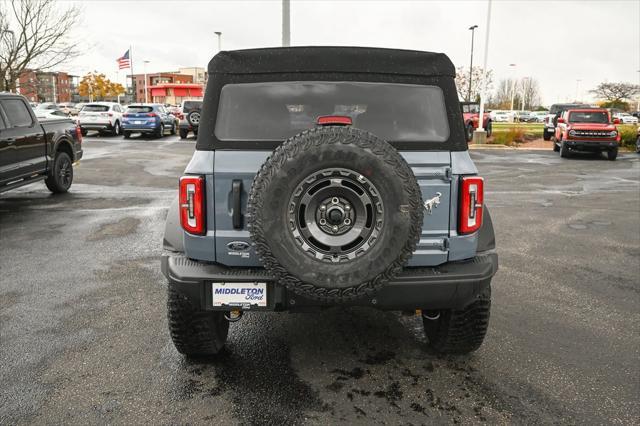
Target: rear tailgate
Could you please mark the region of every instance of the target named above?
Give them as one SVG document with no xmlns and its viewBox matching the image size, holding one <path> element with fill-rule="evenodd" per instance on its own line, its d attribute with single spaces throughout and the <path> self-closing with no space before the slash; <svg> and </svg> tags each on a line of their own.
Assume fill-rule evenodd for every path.
<svg viewBox="0 0 640 426">
<path fill-rule="evenodd" d="M 254 251 L 249 245 L 251 241 L 247 227 L 246 204 L 253 180 L 258 170 L 269 155 L 271 151 L 216 151 L 214 158 L 214 184 L 216 261 L 227 266 L 237 266 L 252 267 L 261 266 Z M 419 244 L 409 264 L 411 266 L 432 266 L 446 262 L 448 258 L 448 244 L 451 197 L 451 163 L 450 152 L 401 152 L 417 177 L 424 201 L 432 200 L 431 214 L 425 211 L 422 233 Z M 239 204 L 241 215 L 237 215 L 234 223 L 234 204 Z"/>
</svg>

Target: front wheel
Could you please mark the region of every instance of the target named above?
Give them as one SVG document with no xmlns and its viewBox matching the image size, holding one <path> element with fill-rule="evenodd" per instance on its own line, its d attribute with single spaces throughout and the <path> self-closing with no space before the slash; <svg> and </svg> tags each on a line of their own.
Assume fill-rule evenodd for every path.
<svg viewBox="0 0 640 426">
<path fill-rule="evenodd" d="M 615 148 L 608 151 L 607 152 L 607 156 L 608 160 L 613 161 L 615 161 L 617 158 L 618 152 L 618 148 Z"/>
<path fill-rule="evenodd" d="M 469 123 L 466 127 L 466 136 L 467 142 L 471 142 L 473 137 L 474 128 L 472 123 Z"/>
<path fill-rule="evenodd" d="M 55 157 L 52 168 L 48 177 L 46 178 L 45 183 L 49 190 L 54 193 L 66 193 L 72 184 L 73 178 L 73 170 L 71 158 L 66 152 L 58 152 Z"/>
<path fill-rule="evenodd" d="M 424 330 L 428 340 L 428 346 L 436 352 L 446 354 L 466 354 L 478 349 L 482 344 L 488 328 L 491 302 L 491 288 L 489 284 L 485 289 L 481 291 L 476 300 L 462 309 L 454 309 L 430 311 L 426 310 L 422 313 Z"/>
<path fill-rule="evenodd" d="M 168 283 L 168 298 L 167 302 L 169 331 L 174 345 L 179 352 L 188 356 L 210 356 L 218 354 L 222 349 L 228 336 L 229 322 L 224 318 L 225 312 L 220 311 L 214 312 L 203 312 L 194 307 L 187 297 L 177 290 L 174 284 Z"/>
<path fill-rule="evenodd" d="M 566 142 L 561 140 L 560 143 L 560 147 L 559 152 L 560 150 L 560 156 L 563 158 L 569 158 L 570 156 L 570 151 L 566 143 Z"/>
<path fill-rule="evenodd" d="M 547 141 L 551 140 L 552 134 L 549 132 L 548 132 L 546 128 L 543 131 L 543 138 L 546 142 Z"/>
</svg>

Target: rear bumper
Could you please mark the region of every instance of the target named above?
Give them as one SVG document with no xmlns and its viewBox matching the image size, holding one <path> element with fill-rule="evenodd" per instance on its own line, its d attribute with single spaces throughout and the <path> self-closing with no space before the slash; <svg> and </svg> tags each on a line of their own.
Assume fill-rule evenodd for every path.
<svg viewBox="0 0 640 426">
<path fill-rule="evenodd" d="M 498 255 L 493 249 L 468 260 L 443 264 L 437 267 L 421 268 L 404 268 L 403 272 L 374 294 L 341 304 L 339 306 L 369 306 L 384 310 L 441 309 L 462 307 L 473 301 L 484 288 L 489 285 L 498 268 Z M 180 256 L 163 255 L 161 261 L 162 274 L 183 294 L 190 299 L 192 306 L 199 306 L 201 310 L 230 310 L 231 308 L 213 308 L 211 298 L 211 282 L 249 282 L 254 281 L 267 282 L 267 308 L 255 308 L 255 310 L 305 310 L 333 306 L 338 304 L 308 299 L 298 295 L 273 281 L 273 277 L 263 269 L 250 269 L 230 268 L 216 264 L 199 262 Z"/>
<path fill-rule="evenodd" d="M 95 123 L 91 122 L 93 123 L 80 123 L 80 125 L 81 129 L 86 130 L 112 130 L 113 127 L 111 123 Z"/>
<path fill-rule="evenodd" d="M 153 133 L 158 131 L 160 125 L 151 127 L 143 126 L 132 125 L 123 123 L 122 126 L 122 130 L 125 131 L 144 133 Z"/>
<path fill-rule="evenodd" d="M 609 150 L 614 149 L 618 147 L 617 141 L 587 140 L 577 140 L 565 139 L 565 144 L 572 149 L 584 151 L 598 151 Z"/>
</svg>

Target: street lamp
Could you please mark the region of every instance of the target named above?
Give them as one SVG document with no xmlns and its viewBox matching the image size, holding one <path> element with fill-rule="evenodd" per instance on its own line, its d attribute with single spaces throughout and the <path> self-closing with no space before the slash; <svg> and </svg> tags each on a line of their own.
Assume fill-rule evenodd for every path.
<svg viewBox="0 0 640 426">
<path fill-rule="evenodd" d="M 222 51 L 221 50 L 221 38 L 222 32 L 218 31 L 217 31 L 213 33 L 217 35 L 218 47 L 218 52 Z"/>
<path fill-rule="evenodd" d="M 516 64 L 509 64 L 510 67 L 513 67 L 513 78 L 511 94 L 511 105 L 510 109 L 512 112 L 514 107 L 515 87 L 516 80 L 515 77 L 515 70 Z"/>
<path fill-rule="evenodd" d="M 474 41 L 474 33 L 476 28 L 478 28 L 478 25 L 474 25 L 468 28 L 470 29 L 472 33 L 471 42 L 471 48 L 470 67 L 469 84 L 467 101 L 469 102 L 471 101 L 472 89 L 472 83 L 473 63 Z"/>
<path fill-rule="evenodd" d="M 481 141 L 484 143 L 486 134 L 484 131 L 484 110 L 488 87 L 487 80 L 487 68 L 489 47 L 490 35 L 491 14 L 492 4 L 492 0 L 488 0 L 486 26 L 483 67 L 483 76 L 485 77 L 482 82 L 481 92 L 480 90 L 481 95 L 479 117 L 479 122 L 477 132 L 482 132 L 483 136 L 479 137 L 476 137 L 476 142 Z M 474 131 L 474 138 L 476 134 Z"/>
<path fill-rule="evenodd" d="M 146 103 L 150 102 L 148 100 L 147 76 L 146 65 L 147 64 L 151 62 L 147 60 L 143 60 L 144 66 L 143 64 L 144 74 L 144 83 L 145 99 L 145 103 Z"/>
</svg>

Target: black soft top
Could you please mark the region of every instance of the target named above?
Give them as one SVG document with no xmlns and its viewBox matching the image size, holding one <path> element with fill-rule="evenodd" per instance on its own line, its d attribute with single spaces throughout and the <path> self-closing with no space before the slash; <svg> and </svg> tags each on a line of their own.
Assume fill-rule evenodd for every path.
<svg viewBox="0 0 640 426">
<path fill-rule="evenodd" d="M 439 86 L 443 92 L 450 133 L 448 141 L 442 142 L 389 142 L 398 149 L 411 150 L 437 150 L 460 151 L 467 150 L 466 135 L 455 82 L 455 68 L 446 54 L 409 50 L 362 47 L 279 47 L 218 52 L 208 64 L 209 77 L 204 97 L 196 147 L 197 150 L 233 149 L 248 150 L 272 150 L 282 142 L 256 141 L 220 141 L 214 133 L 221 92 L 225 85 L 264 82 L 307 81 L 345 81 L 390 83 Z"/>
<path fill-rule="evenodd" d="M 263 48 L 220 52 L 209 62 L 208 69 L 209 74 L 251 74 L 325 72 L 338 73 L 365 73 L 428 76 L 434 77 L 441 76 L 455 77 L 455 68 L 446 54 L 420 51 L 378 48 L 350 47 L 288 47 L 286 48 Z"/>
</svg>

